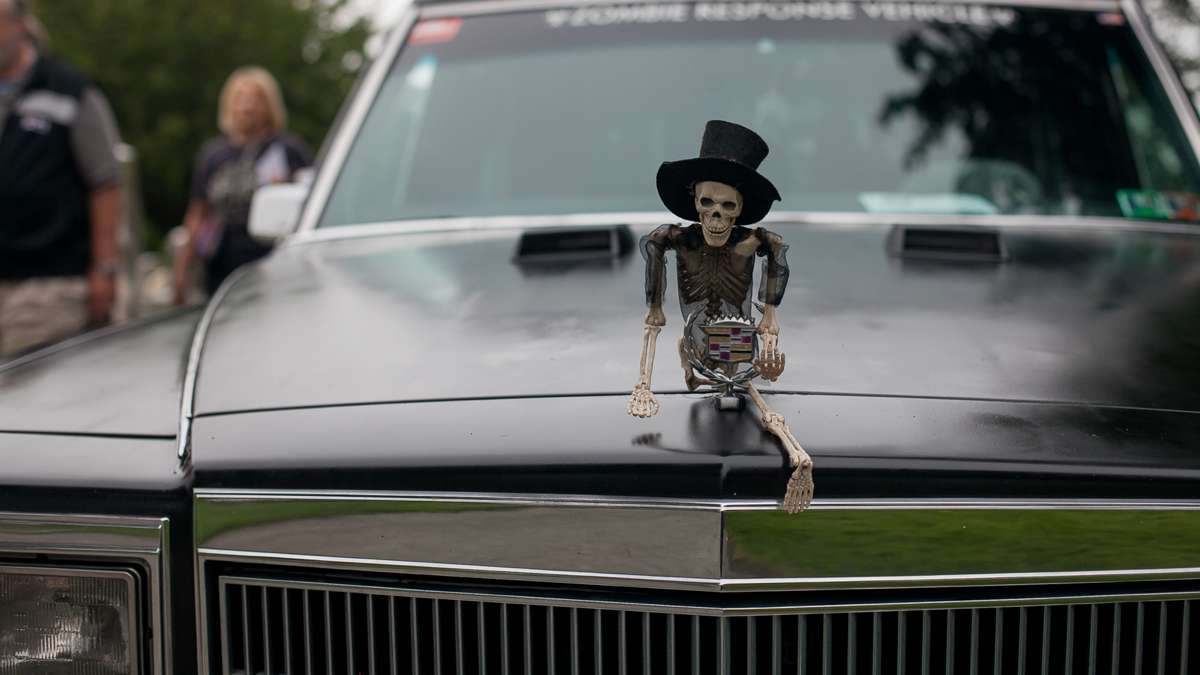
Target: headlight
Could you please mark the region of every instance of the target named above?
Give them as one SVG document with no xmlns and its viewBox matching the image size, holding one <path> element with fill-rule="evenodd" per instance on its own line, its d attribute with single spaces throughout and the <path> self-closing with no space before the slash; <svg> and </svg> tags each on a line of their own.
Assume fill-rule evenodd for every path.
<svg viewBox="0 0 1200 675">
<path fill-rule="evenodd" d="M 137 673 L 137 584 L 133 574 L 125 571 L 0 566 L 0 675 L 52 674 L 69 675 L 89 673 L 132 674 Z"/>
</svg>

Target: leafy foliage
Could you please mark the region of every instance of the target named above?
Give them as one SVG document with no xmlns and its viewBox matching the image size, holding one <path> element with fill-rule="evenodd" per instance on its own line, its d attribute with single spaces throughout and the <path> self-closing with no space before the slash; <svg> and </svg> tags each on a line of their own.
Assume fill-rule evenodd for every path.
<svg viewBox="0 0 1200 675">
<path fill-rule="evenodd" d="M 1200 107 L 1200 45 L 1196 42 L 1200 34 L 1200 0 L 1145 0 L 1143 5 L 1153 21 L 1155 31 L 1170 53 L 1187 86 L 1191 89 L 1194 101 Z"/>
<path fill-rule="evenodd" d="M 150 237 L 179 223 L 186 206 L 194 156 L 203 142 L 219 133 L 216 125 L 218 93 L 229 73 L 240 65 L 257 64 L 269 69 L 279 81 L 288 107 L 291 130 L 316 150 L 354 80 L 370 30 L 364 19 L 342 26 L 335 19 L 347 0 L 97 0 L 41 0 L 33 6 L 49 34 L 51 52 L 82 70 L 105 92 L 115 111 L 124 140 L 137 148 Z"/>
</svg>

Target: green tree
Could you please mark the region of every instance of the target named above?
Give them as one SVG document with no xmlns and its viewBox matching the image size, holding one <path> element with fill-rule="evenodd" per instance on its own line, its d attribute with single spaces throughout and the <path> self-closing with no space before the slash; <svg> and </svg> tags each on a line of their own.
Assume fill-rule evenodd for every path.
<svg viewBox="0 0 1200 675">
<path fill-rule="evenodd" d="M 316 151 L 363 62 L 363 47 L 371 31 L 363 18 L 346 25 L 339 21 L 345 0 L 39 0 L 33 7 L 48 32 L 51 52 L 82 70 L 106 93 L 115 111 L 124 140 L 137 148 L 150 238 L 179 223 L 186 206 L 194 156 L 203 142 L 219 133 L 216 124 L 218 94 L 228 74 L 238 66 L 254 64 L 268 68 L 278 79 L 288 107 L 290 129 Z"/>
<path fill-rule="evenodd" d="M 1197 38 L 1200 34 L 1200 0 L 1146 0 L 1143 5 L 1152 19 L 1156 33 L 1169 52 L 1184 82 L 1191 90 L 1194 101 L 1200 109 L 1200 45 Z"/>
</svg>

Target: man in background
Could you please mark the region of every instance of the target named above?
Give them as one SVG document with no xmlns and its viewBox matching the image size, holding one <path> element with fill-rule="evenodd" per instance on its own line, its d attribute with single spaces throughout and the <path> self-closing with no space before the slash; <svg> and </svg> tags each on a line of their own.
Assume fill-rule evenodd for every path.
<svg viewBox="0 0 1200 675">
<path fill-rule="evenodd" d="M 42 54 L 40 31 L 26 0 L 0 0 L 0 357 L 52 342 L 108 321 L 114 300 L 117 265 L 117 227 L 120 205 L 120 167 L 114 151 L 119 138 L 111 108 L 99 90 L 74 69 Z"/>
</svg>

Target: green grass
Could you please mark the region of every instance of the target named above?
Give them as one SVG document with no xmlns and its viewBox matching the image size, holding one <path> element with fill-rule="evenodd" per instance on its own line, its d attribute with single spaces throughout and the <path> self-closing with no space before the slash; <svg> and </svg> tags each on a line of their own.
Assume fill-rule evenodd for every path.
<svg viewBox="0 0 1200 675">
<path fill-rule="evenodd" d="M 898 510 L 894 511 L 813 511 L 795 516 L 780 512 L 732 512 L 727 514 L 729 556 L 739 573 L 771 575 L 851 576 L 1083 570 L 1200 567 L 1200 513 L 1179 511 L 963 510 Z"/>
<path fill-rule="evenodd" d="M 496 510 L 504 507 L 491 504 L 427 502 L 365 500 L 325 501 L 214 501 L 198 500 L 195 509 L 197 542 L 206 542 L 222 532 L 275 522 L 354 515 L 387 513 L 442 512 L 457 512 L 479 510 Z"/>
</svg>

